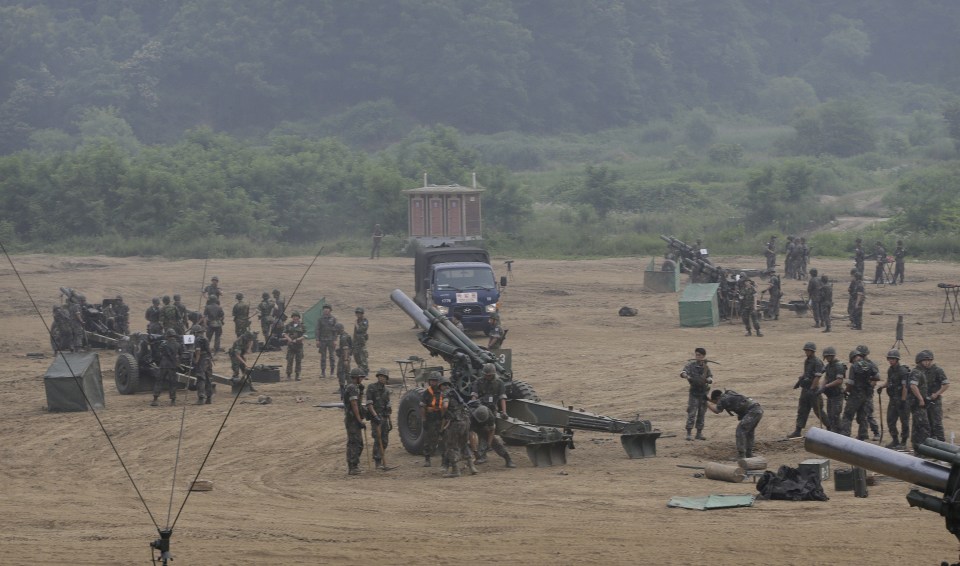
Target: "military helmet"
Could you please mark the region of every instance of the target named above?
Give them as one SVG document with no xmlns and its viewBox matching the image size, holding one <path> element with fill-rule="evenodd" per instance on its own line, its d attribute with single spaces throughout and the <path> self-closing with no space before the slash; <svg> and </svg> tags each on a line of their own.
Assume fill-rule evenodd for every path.
<svg viewBox="0 0 960 566">
<path fill-rule="evenodd" d="M 438 371 L 431 371 L 429 375 L 428 376 L 428 381 L 433 380 L 438 380 L 438 382 L 441 378 L 441 373 Z"/>
<path fill-rule="evenodd" d="M 334 329 L 337 331 L 343 331 L 344 329 L 344 328 L 343 324 L 338 322 L 335 326 Z"/>
<path fill-rule="evenodd" d="M 451 380 L 446 375 L 439 380 L 439 385 L 446 385 L 450 386 L 451 384 Z"/>
<path fill-rule="evenodd" d="M 484 375 L 496 375 L 496 366 L 492 363 L 487 363 L 482 366 L 482 371 Z"/>
<path fill-rule="evenodd" d="M 291 313 L 291 317 L 295 317 L 300 318 L 301 316 L 301 315 L 299 311 L 294 311 Z"/>
<path fill-rule="evenodd" d="M 156 297 L 155 296 L 152 300 L 153 305 L 157 305 L 160 303 L 160 299 Z"/>
<path fill-rule="evenodd" d="M 849 361 L 852 363 L 856 357 L 862 357 L 862 353 L 857 350 L 851 350 L 849 354 Z"/>
<path fill-rule="evenodd" d="M 934 356 L 931 350 L 921 350 L 916 356 L 916 363 L 920 363 L 921 361 L 928 360 L 934 360 Z"/>
<path fill-rule="evenodd" d="M 488 422 L 492 416 L 490 410 L 485 406 L 481 405 L 472 411 L 472 416 L 477 422 L 482 424 Z"/>
<path fill-rule="evenodd" d="M 812 268 L 809 270 L 809 274 L 812 276 L 816 276 L 818 275 L 818 271 L 816 268 Z"/>
<path fill-rule="evenodd" d="M 823 356 L 836 356 L 836 348 L 831 346 L 824 348 L 823 353 L 822 351 Z"/>
<path fill-rule="evenodd" d="M 901 357 L 900 353 L 898 349 L 892 349 L 887 352 L 886 358 L 891 359 L 891 358 L 898 359 L 898 361 Z"/>
<path fill-rule="evenodd" d="M 280 295 L 280 291 L 277 289 L 273 289 L 272 293 L 274 296 L 278 296 Z"/>
<path fill-rule="evenodd" d="M 119 294 L 117 295 L 116 296 L 116 300 L 122 301 L 123 300 L 123 296 Z"/>
<path fill-rule="evenodd" d="M 802 350 L 816 351 L 816 347 L 815 343 L 811 342 L 806 342 L 803 346 Z"/>
<path fill-rule="evenodd" d="M 219 281 L 219 277 L 215 275 L 211 277 L 211 281 Z"/>
<path fill-rule="evenodd" d="M 256 335 L 253 331 L 249 330 L 247 330 L 242 336 L 243 339 L 248 340 L 254 340 L 256 339 Z"/>
<path fill-rule="evenodd" d="M 268 299 L 270 298 L 270 294 L 268 292 L 264 291 L 261 296 L 262 296 L 262 299 Z"/>
<path fill-rule="evenodd" d="M 236 293 L 235 298 L 238 300 L 242 300 L 244 297 L 243 293 Z"/>
<path fill-rule="evenodd" d="M 165 336 L 168 337 L 172 337 L 177 335 L 176 330 L 172 328 L 167 328 L 165 331 Z"/>
<path fill-rule="evenodd" d="M 173 300 L 176 301 L 181 301 L 181 296 L 180 294 L 176 294 L 174 295 L 173 296 Z"/>
<path fill-rule="evenodd" d="M 357 307 L 356 307 L 354 312 L 358 314 L 363 314 L 365 311 L 363 307 L 359 306 Z"/>
<path fill-rule="evenodd" d="M 865 345 L 857 345 L 856 349 L 861 355 L 866 356 L 870 354 L 870 352 L 869 348 Z"/>
<path fill-rule="evenodd" d="M 389 374 L 389 370 L 385 368 L 381 368 L 377 370 L 375 375 L 378 377 L 380 376 L 384 376 L 385 377 L 389 380 L 390 375 Z"/>
<path fill-rule="evenodd" d="M 165 294 L 162 298 L 162 302 L 165 304 L 169 304 L 171 299 L 170 296 L 166 295 Z"/>
<path fill-rule="evenodd" d="M 352 368 L 349 373 L 350 377 L 366 377 L 366 374 L 363 369 L 358 367 L 359 368 Z"/>
</svg>

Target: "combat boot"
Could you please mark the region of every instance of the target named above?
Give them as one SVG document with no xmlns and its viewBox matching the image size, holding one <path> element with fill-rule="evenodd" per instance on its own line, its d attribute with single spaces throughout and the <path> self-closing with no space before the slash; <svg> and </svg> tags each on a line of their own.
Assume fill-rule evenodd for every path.
<svg viewBox="0 0 960 566">
<path fill-rule="evenodd" d="M 292 379 L 291 374 L 286 374 L 286 380 L 289 381 Z"/>
<path fill-rule="evenodd" d="M 471 460 L 468 460 L 468 468 L 470 472 L 471 475 L 476 475 L 478 474 L 478 470 L 475 466 L 473 459 L 469 459 Z"/>
<path fill-rule="evenodd" d="M 158 400 L 158 396 L 154 396 L 152 401 L 150 404 L 150 406 L 154 406 L 155 407 L 159 405 Z"/>
<path fill-rule="evenodd" d="M 505 457 L 505 467 L 508 468 L 516 468 L 516 465 L 512 460 L 511 456 L 508 453 Z"/>
<path fill-rule="evenodd" d="M 802 431 L 796 428 L 793 432 L 787 435 L 787 438 L 798 438 L 802 436 Z"/>
<path fill-rule="evenodd" d="M 752 331 L 748 329 L 749 330 L 747 330 L 745 335 L 748 336 L 752 336 Z"/>
<path fill-rule="evenodd" d="M 692 434 L 692 429 L 686 429 L 686 435 L 685 440 L 690 441 L 694 440 L 693 439 Z"/>
<path fill-rule="evenodd" d="M 762 337 L 763 335 L 759 329 L 757 329 L 756 334 L 757 337 Z"/>
<path fill-rule="evenodd" d="M 348 472 L 348 475 L 359 475 L 362 473 L 360 469 L 355 467 L 354 468 L 350 468 Z"/>
<path fill-rule="evenodd" d="M 295 381 L 301 381 L 301 376 L 298 374 L 296 374 L 295 379 Z"/>
<path fill-rule="evenodd" d="M 698 429 L 697 432 L 695 439 L 704 441 L 707 439 L 703 436 L 702 432 L 702 429 Z"/>
<path fill-rule="evenodd" d="M 205 396 L 202 396 L 202 395 L 198 397 L 196 404 L 199 405 L 205 404 Z"/>
<path fill-rule="evenodd" d="M 170 404 L 171 406 L 175 406 L 176 404 L 176 400 L 175 398 L 171 398 L 170 400 Z"/>
<path fill-rule="evenodd" d="M 212 396 L 210 396 L 205 399 L 205 404 L 212 404 Z"/>
<path fill-rule="evenodd" d="M 442 477 L 449 478 L 453 478 L 460 477 L 461 475 L 458 465 L 454 464 L 454 465 L 448 467 Z"/>
<path fill-rule="evenodd" d="M 900 447 L 900 445 L 897 441 L 896 438 L 889 443 L 885 446 L 886 448 L 891 449 L 896 449 Z"/>
<path fill-rule="evenodd" d="M 432 466 L 431 461 L 431 456 L 427 455 L 429 456 L 425 456 L 425 461 L 424 459 L 423 467 L 430 467 Z"/>
</svg>

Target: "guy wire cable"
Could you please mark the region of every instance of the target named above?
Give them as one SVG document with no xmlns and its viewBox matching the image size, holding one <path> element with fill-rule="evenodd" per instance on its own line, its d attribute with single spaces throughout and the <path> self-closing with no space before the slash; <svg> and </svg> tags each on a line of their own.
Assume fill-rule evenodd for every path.
<svg viewBox="0 0 960 566">
<path fill-rule="evenodd" d="M 171 492 L 168 505 L 168 513 L 166 521 L 166 528 L 170 529 L 170 518 L 172 510 L 172 506 L 174 495 L 175 486 L 182 440 L 183 436 L 186 407 L 186 403 L 184 403 L 181 420 L 181 424 L 180 429 L 173 473 L 173 478 L 171 488 Z"/>
<path fill-rule="evenodd" d="M 198 310 L 199 314 L 204 312 L 203 297 L 205 285 L 207 268 L 208 258 L 205 258 L 204 261 L 203 271 L 201 283 L 201 286 Z"/>
<path fill-rule="evenodd" d="M 155 519 L 138 487 L 105 427 L 99 415 L 87 396 L 78 377 L 72 369 L 65 355 L 58 345 L 57 352 L 63 360 L 74 381 L 110 446 L 131 483 L 139 499 L 155 527 L 159 532 L 160 528 Z M 44 318 L 4 245 L 0 240 L 0 249 L 9 263 L 43 325 L 48 335 L 52 340 L 52 333 Z"/>
<path fill-rule="evenodd" d="M 198 479 L 233 410 L 237 403 L 244 387 L 249 382 L 251 371 L 261 356 L 264 350 L 260 350 L 257 356 L 244 372 L 244 376 L 240 382 L 233 400 L 218 429 L 190 485 L 193 485 Z M 323 247 L 321 247 L 305 270 L 290 296 L 285 303 L 281 316 L 274 321 L 270 331 L 271 335 L 287 307 L 292 301 L 299 289 L 303 281 L 323 251 Z M 186 505 L 192 491 L 188 489 L 183 501 L 173 522 L 168 528 L 172 531 Z M 265 346 L 267 342 L 265 338 Z"/>
</svg>

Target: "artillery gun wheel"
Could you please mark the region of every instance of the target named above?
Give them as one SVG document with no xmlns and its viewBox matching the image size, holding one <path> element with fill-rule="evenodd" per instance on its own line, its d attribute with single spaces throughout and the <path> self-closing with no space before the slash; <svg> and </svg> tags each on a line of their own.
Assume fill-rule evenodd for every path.
<svg viewBox="0 0 960 566">
<path fill-rule="evenodd" d="M 399 405 L 397 419 L 400 440 L 404 448 L 410 453 L 416 455 L 422 454 L 424 441 L 423 423 L 420 417 L 420 399 L 424 389 L 418 387 L 404 395 Z"/>
<path fill-rule="evenodd" d="M 115 381 L 117 389 L 120 394 L 127 395 L 137 393 L 139 389 L 139 368 L 137 360 L 132 354 L 122 353 L 118 355 L 115 365 Z"/>
<path fill-rule="evenodd" d="M 524 381 L 514 380 L 507 387 L 506 394 L 511 399 L 524 399 L 539 402 L 541 399 L 530 384 Z"/>
</svg>

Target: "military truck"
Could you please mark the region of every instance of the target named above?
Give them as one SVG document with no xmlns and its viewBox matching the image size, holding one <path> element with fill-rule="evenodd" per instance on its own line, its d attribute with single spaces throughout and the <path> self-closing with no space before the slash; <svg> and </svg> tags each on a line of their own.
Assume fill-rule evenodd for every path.
<svg viewBox="0 0 960 566">
<path fill-rule="evenodd" d="M 491 316 L 498 314 L 502 288 L 507 285 L 507 276 L 502 276 L 498 282 L 491 266 L 489 253 L 483 248 L 451 246 L 417 249 L 415 260 L 415 303 L 422 309 L 433 307 L 443 315 L 451 319 L 454 314 L 460 314 L 463 325 L 468 330 L 487 332 L 490 328 L 489 321 Z"/>
</svg>

